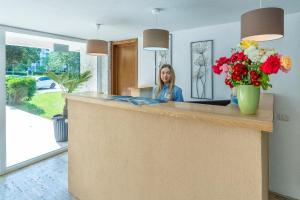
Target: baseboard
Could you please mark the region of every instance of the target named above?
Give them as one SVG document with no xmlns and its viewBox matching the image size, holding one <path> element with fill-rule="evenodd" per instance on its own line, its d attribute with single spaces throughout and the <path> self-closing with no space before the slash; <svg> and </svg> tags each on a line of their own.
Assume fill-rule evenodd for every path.
<svg viewBox="0 0 300 200">
<path fill-rule="evenodd" d="M 277 193 L 272 191 L 269 191 L 269 199 L 272 200 L 299 200 L 297 199 L 283 195 Z"/>
<path fill-rule="evenodd" d="M 28 160 L 13 166 L 7 168 L 5 172 L 1 174 L 0 175 L 0 176 L 3 175 L 10 173 L 25 167 L 29 166 L 33 164 L 41 161 L 52 157 L 65 152 L 68 151 L 68 147 L 67 146 L 47 153 L 34 158 Z"/>
</svg>

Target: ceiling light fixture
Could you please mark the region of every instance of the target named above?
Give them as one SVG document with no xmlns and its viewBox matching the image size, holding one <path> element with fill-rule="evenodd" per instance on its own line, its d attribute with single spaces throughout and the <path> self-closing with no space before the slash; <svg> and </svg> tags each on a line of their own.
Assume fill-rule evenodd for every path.
<svg viewBox="0 0 300 200">
<path fill-rule="evenodd" d="M 143 31 L 143 48 L 146 50 L 168 50 L 169 46 L 169 31 L 162 29 L 147 29 Z M 156 27 L 157 25 L 157 17 L 158 15 L 162 10 L 163 9 L 155 8 L 152 10 L 152 14 L 155 16 L 156 20 Z"/>
<path fill-rule="evenodd" d="M 281 8 L 270 7 L 268 8 L 262 8 L 262 0 L 260 0 L 260 8 L 244 13 L 241 17 L 241 39 L 244 40 L 267 41 L 281 38 L 284 36 L 284 10 Z"/>
<path fill-rule="evenodd" d="M 106 41 L 102 40 L 94 39 L 92 39 L 87 41 L 87 54 L 95 56 L 107 55 L 108 53 L 108 43 Z M 96 24 L 98 32 L 100 32 L 99 31 L 101 24 Z"/>
</svg>

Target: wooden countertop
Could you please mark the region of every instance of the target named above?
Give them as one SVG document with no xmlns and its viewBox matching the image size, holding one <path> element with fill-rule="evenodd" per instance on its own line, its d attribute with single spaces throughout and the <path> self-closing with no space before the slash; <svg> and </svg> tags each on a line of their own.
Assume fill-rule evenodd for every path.
<svg viewBox="0 0 300 200">
<path fill-rule="evenodd" d="M 66 95 L 66 99 L 96 104 L 128 110 L 153 114 L 163 115 L 171 117 L 175 117 L 184 118 L 192 120 L 198 120 L 221 124 L 227 126 L 234 126 L 254 129 L 269 132 L 273 132 L 273 107 L 274 99 L 273 94 L 261 94 L 260 104 L 258 111 L 256 115 L 242 115 L 239 111 L 238 107 L 233 105 L 223 106 L 219 106 L 198 104 L 178 102 L 171 102 L 159 104 L 151 105 L 145 105 L 137 106 L 126 102 L 122 102 L 111 100 L 104 99 L 109 96 L 94 92 L 86 92 L 84 93 L 75 93 Z"/>
</svg>

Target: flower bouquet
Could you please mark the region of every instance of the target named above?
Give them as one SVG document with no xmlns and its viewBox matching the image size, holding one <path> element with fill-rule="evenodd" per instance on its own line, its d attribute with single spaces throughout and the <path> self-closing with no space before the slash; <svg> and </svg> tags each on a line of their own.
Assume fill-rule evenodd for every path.
<svg viewBox="0 0 300 200">
<path fill-rule="evenodd" d="M 277 74 L 280 70 L 286 73 L 291 69 L 292 62 L 290 57 L 281 55 L 274 49 L 268 49 L 259 47 L 258 43 L 254 41 L 241 41 L 237 48 L 232 49 L 232 54 L 229 58 L 225 57 L 220 57 L 212 68 L 213 72 L 217 74 L 225 73 L 225 84 L 231 88 L 236 87 L 237 89 L 238 104 L 241 112 L 244 114 L 255 114 L 259 103 L 260 91 L 260 86 L 265 90 L 273 86 L 270 83 L 269 75 L 273 74 Z"/>
</svg>

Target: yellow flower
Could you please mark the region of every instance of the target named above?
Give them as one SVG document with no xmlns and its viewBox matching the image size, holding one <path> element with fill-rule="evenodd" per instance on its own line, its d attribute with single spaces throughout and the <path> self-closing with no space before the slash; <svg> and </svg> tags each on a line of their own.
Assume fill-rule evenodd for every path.
<svg viewBox="0 0 300 200">
<path fill-rule="evenodd" d="M 281 62 L 282 67 L 286 70 L 289 71 L 291 69 L 292 65 L 292 61 L 290 57 L 288 56 L 281 56 L 280 60 Z"/>
<path fill-rule="evenodd" d="M 244 49 L 246 49 L 251 46 L 255 46 L 257 48 L 258 47 L 258 43 L 255 41 L 248 40 L 244 40 L 240 42 L 240 46 Z"/>
</svg>

